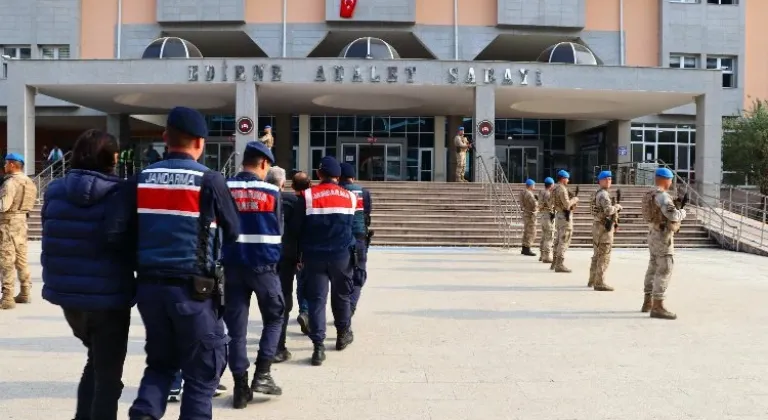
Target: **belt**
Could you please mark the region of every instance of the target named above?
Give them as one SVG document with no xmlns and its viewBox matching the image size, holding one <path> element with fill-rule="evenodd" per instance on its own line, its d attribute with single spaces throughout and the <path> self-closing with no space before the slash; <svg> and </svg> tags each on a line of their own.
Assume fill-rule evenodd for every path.
<svg viewBox="0 0 768 420">
<path fill-rule="evenodd" d="M 171 278 L 145 277 L 141 277 L 137 279 L 138 283 L 144 284 L 163 285 L 168 286 L 185 287 L 189 285 L 191 280 L 187 278 Z"/>
</svg>

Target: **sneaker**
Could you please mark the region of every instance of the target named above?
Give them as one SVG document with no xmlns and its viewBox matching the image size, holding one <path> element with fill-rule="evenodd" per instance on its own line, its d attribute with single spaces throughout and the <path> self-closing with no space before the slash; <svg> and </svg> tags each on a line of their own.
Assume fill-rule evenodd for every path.
<svg viewBox="0 0 768 420">
<path fill-rule="evenodd" d="M 174 388 L 176 389 L 171 389 L 168 398 L 168 402 L 176 403 L 181 401 L 182 388 Z"/>
<path fill-rule="evenodd" d="M 228 391 L 226 387 L 220 384 L 217 387 L 216 391 L 215 391 L 213 396 L 215 397 L 219 397 L 220 396 Z"/>
</svg>

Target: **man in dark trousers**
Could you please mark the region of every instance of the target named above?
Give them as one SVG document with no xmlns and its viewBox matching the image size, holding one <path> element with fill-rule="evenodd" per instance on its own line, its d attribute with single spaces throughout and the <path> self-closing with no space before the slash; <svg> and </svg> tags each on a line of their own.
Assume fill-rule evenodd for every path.
<svg viewBox="0 0 768 420">
<path fill-rule="evenodd" d="M 205 118 L 196 110 L 178 106 L 170 111 L 163 137 L 169 148 L 168 159 L 151 165 L 140 172 L 137 187 L 138 240 L 137 259 L 137 306 L 146 330 L 146 366 L 137 397 L 129 411 L 130 420 L 154 420 L 164 417 L 169 391 L 175 374 L 180 368 L 185 379 L 179 418 L 190 419 L 212 419 L 212 399 L 226 365 L 228 339 L 220 317 L 221 299 L 217 292 L 222 282 L 216 264 L 219 228 L 224 245 L 235 243 L 240 232 L 238 214 L 225 180 L 221 173 L 214 171 L 197 162 L 205 150 L 205 139 L 208 134 Z"/>
<path fill-rule="evenodd" d="M 356 183 L 355 176 L 355 168 L 350 164 L 345 162 L 341 164 L 341 177 L 339 185 L 352 192 L 356 195 L 357 201 L 357 205 L 354 217 L 353 228 L 353 233 L 356 242 L 357 264 L 354 269 L 354 286 L 353 293 L 351 297 L 351 313 L 354 314 L 361 295 L 361 290 L 367 279 L 367 239 L 370 222 L 371 199 L 369 191 Z"/>
<path fill-rule="evenodd" d="M 277 353 L 274 359 L 274 363 L 278 363 L 291 359 L 291 354 L 286 347 L 287 325 L 293 305 L 293 284 L 299 262 L 298 239 L 295 233 L 286 228 L 282 238 L 282 254 L 278 267 L 285 303 L 285 310 L 283 324 Z M 309 178 L 305 172 L 297 172 L 292 179 L 292 191 L 282 191 L 281 195 L 283 207 L 283 218 L 287 226 L 293 218 L 293 214 L 299 195 L 310 186 Z M 308 316 L 299 312 L 300 326 L 303 320 L 304 329 L 308 323 Z M 301 307 L 303 295 L 297 286 L 297 294 Z"/>
<path fill-rule="evenodd" d="M 321 183 L 308 189 L 299 197 L 294 213 L 291 229 L 298 233 L 304 280 L 304 292 L 309 305 L 309 334 L 314 346 L 311 362 L 315 366 L 321 365 L 325 359 L 324 341 L 326 337 L 326 305 L 330 283 L 331 306 L 337 331 L 336 349 L 340 351 L 353 342 L 350 300 L 353 290 L 353 273 L 355 250 L 355 242 L 352 232 L 353 219 L 356 207 L 356 195 L 337 184 L 341 173 L 341 168 L 335 157 L 327 156 L 322 158 L 317 173 Z"/>
</svg>

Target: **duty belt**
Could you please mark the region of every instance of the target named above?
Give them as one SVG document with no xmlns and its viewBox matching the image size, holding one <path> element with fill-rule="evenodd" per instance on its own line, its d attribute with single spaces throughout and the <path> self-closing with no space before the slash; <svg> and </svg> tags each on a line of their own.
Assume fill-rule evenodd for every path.
<svg viewBox="0 0 768 420">
<path fill-rule="evenodd" d="M 137 280 L 138 283 L 145 284 L 162 285 L 169 286 L 184 287 L 188 286 L 191 282 L 191 278 L 181 278 L 177 277 L 173 278 L 149 277 L 139 277 Z"/>
</svg>

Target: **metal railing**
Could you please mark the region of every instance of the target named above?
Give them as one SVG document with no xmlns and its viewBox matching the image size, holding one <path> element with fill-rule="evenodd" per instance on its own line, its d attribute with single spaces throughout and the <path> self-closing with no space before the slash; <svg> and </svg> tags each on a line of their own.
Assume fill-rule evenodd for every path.
<svg viewBox="0 0 768 420">
<path fill-rule="evenodd" d="M 226 178 L 232 177 L 237 174 L 238 170 L 236 163 L 236 158 L 238 155 L 237 151 L 230 154 L 230 155 L 223 165 L 222 164 L 221 172 L 224 176 Z"/>
<path fill-rule="evenodd" d="M 509 249 L 516 245 L 522 236 L 522 216 L 519 203 L 509 182 L 503 167 L 495 157 L 484 159 L 477 157 L 476 164 L 482 178 L 482 184 L 491 210 L 494 215 L 494 221 L 498 228 L 498 233 L 503 249 Z M 486 163 L 487 159 L 490 163 L 491 169 Z"/>
<path fill-rule="evenodd" d="M 72 153 L 67 151 L 60 160 L 51 163 L 36 175 L 33 180 L 37 188 L 37 199 L 40 200 L 43 198 L 45 190 L 50 183 L 54 180 L 63 177 L 69 168 Z"/>
<path fill-rule="evenodd" d="M 761 251 L 761 253 L 768 254 L 768 226 L 765 221 L 768 221 L 768 212 L 764 209 L 749 204 L 737 202 L 719 197 L 704 195 L 707 200 L 716 203 L 717 207 L 716 210 L 725 220 L 737 227 L 737 233 L 735 237 L 733 246 L 736 251 L 743 250 L 749 247 L 757 249 Z M 713 184 L 712 191 L 717 191 L 718 184 Z"/>
<path fill-rule="evenodd" d="M 654 185 L 655 170 L 659 167 L 659 163 L 637 162 L 630 162 L 628 163 L 623 163 L 607 165 L 599 165 L 593 167 L 593 183 L 597 183 L 597 177 L 600 172 L 604 170 L 609 170 L 614 173 L 613 179 L 615 184 L 628 185 L 650 186 Z"/>
</svg>

